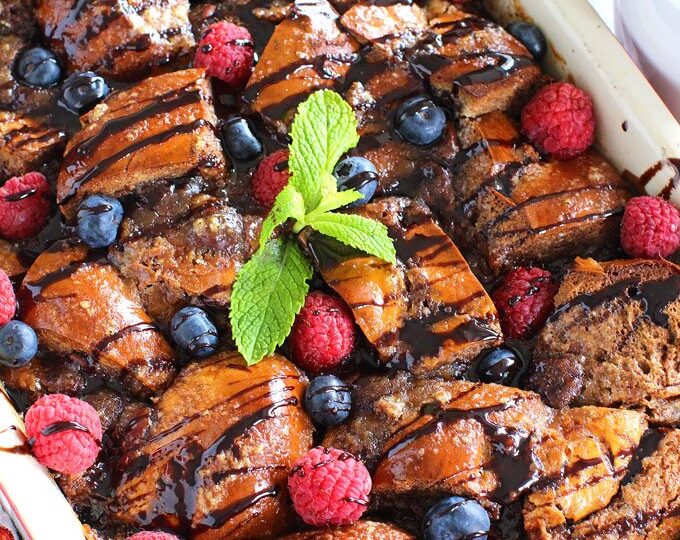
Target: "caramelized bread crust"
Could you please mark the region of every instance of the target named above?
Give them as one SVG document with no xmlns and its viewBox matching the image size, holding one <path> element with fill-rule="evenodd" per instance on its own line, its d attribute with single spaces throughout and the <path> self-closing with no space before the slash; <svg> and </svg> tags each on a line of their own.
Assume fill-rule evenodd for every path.
<svg viewBox="0 0 680 540">
<path fill-rule="evenodd" d="M 439 373 L 451 376 L 459 376 L 479 352 L 500 342 L 501 335 L 494 306 L 484 289 L 474 276 L 459 251 L 437 224 L 424 206 L 404 198 L 384 198 L 358 208 L 354 213 L 383 222 L 394 240 L 397 254 L 397 264 L 393 265 L 351 249 L 319 234 L 306 234 L 305 241 L 323 278 L 349 305 L 361 330 L 376 348 L 382 363 L 406 368 L 415 373 Z"/>
<path fill-rule="evenodd" d="M 217 120 L 212 104 L 212 91 L 204 69 L 191 69 L 149 78 L 129 89 L 111 94 L 104 102 L 82 117 L 83 128 L 69 141 L 57 185 L 57 201 L 67 218 L 73 218 L 82 199 L 93 192 L 119 197 L 156 180 L 177 178 L 197 174 L 216 183 L 223 181 L 225 160 L 215 128 Z"/>
<path fill-rule="evenodd" d="M 0 111 L 0 180 L 21 175 L 30 171 L 40 171 L 47 172 L 52 168 L 57 168 L 56 159 L 60 158 L 66 143 L 66 133 L 48 125 L 42 120 L 6 111 Z"/>
<path fill-rule="evenodd" d="M 269 121 L 280 131 L 285 132 L 299 103 L 315 90 L 325 88 L 334 88 L 347 73 L 359 48 L 358 43 L 339 28 L 338 23 L 339 15 L 326 0 L 304 0 L 296 2 L 287 18 L 277 25 L 252 74 L 244 93 L 244 98 L 251 108 Z"/>
<path fill-rule="evenodd" d="M 122 479 L 116 491 L 117 516 L 124 521 L 145 528 L 169 528 L 188 538 L 204 540 L 270 538 L 289 531 L 296 519 L 287 499 L 287 475 L 294 462 L 312 447 L 312 425 L 301 405 L 305 388 L 304 377 L 293 364 L 279 356 L 271 356 L 249 368 L 238 353 L 221 353 L 204 361 L 190 364 L 163 395 L 148 418 L 139 420 L 132 425 L 122 461 Z"/>
<path fill-rule="evenodd" d="M 590 259 L 577 259 L 573 268 L 564 279 L 555 299 L 556 310 L 538 337 L 534 354 L 534 372 L 529 382 L 552 406 L 563 406 L 585 404 L 631 408 L 646 411 L 653 422 L 676 425 L 680 422 L 680 294 L 680 267 L 662 260 L 624 260 L 600 263 Z"/>
<path fill-rule="evenodd" d="M 30 265 L 30 261 L 26 259 L 15 245 L 7 241 L 0 239 L 0 269 L 4 271 L 13 282 L 17 283 L 26 272 Z"/>
<path fill-rule="evenodd" d="M 63 355 L 99 370 L 108 378 L 121 380 L 132 393 L 142 396 L 159 393 L 167 387 L 175 374 L 174 355 L 171 347 L 141 305 L 137 292 L 131 284 L 123 280 L 114 267 L 103 260 L 100 253 L 90 252 L 83 244 L 56 243 L 38 257 L 27 273 L 19 295 L 22 311 L 22 319 L 35 330 L 43 347 L 52 352 Z"/>
<path fill-rule="evenodd" d="M 38 0 L 37 17 L 46 37 L 53 49 L 61 55 L 69 72 L 91 70 L 121 80 L 134 80 L 140 76 L 147 75 L 155 68 L 165 65 L 188 53 L 195 44 L 189 21 L 189 0 L 92 0 L 86 1 L 60 0 Z"/>
<path fill-rule="evenodd" d="M 324 529 L 297 533 L 283 537 L 279 540 L 415 540 L 416 537 L 409 534 L 394 526 L 389 524 L 371 521 L 359 521 L 351 525 L 330 529 Z"/>
</svg>

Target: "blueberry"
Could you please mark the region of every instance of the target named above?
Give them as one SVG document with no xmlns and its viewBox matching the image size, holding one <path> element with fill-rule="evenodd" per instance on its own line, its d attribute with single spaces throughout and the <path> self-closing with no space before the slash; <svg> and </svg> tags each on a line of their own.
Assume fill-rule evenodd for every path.
<svg viewBox="0 0 680 540">
<path fill-rule="evenodd" d="M 545 37 L 542 31 L 535 25 L 522 21 L 517 21 L 512 23 L 508 27 L 508 31 L 527 48 L 536 61 L 540 61 L 545 56 L 547 49 L 547 45 Z"/>
<path fill-rule="evenodd" d="M 47 49 L 36 47 L 22 52 L 18 58 L 15 69 L 18 77 L 27 84 L 32 86 L 46 88 L 53 86 L 58 83 L 61 76 L 61 69 L 59 63 L 55 54 Z"/>
<path fill-rule="evenodd" d="M 91 195 L 82 202 L 77 213 L 77 228 L 80 238 L 88 245 L 93 248 L 101 248 L 109 246 L 116 240 L 118 229 L 123 217 L 123 208 L 118 200 L 104 195 Z"/>
<path fill-rule="evenodd" d="M 326 426 L 333 426 L 338 425 L 346 421 L 350 414 L 352 403 L 352 397 L 349 387 L 338 377 L 331 375 L 322 375 L 314 378 L 307 387 L 305 394 L 305 409 L 315 423 Z"/>
<path fill-rule="evenodd" d="M 334 169 L 334 174 L 337 180 L 338 188 L 341 192 L 348 189 L 354 189 L 362 194 L 362 198 L 347 206 L 353 207 L 368 203 L 375 193 L 378 185 L 378 175 L 377 170 L 371 161 L 362 157 L 349 157 L 339 162 Z"/>
<path fill-rule="evenodd" d="M 237 117 L 226 121 L 221 130 L 223 144 L 226 151 L 233 160 L 240 161 L 251 161 L 261 154 L 263 150 L 262 144 L 254 134 L 248 122 L 243 118 Z"/>
<path fill-rule="evenodd" d="M 490 519 L 485 509 L 476 501 L 454 496 L 440 501 L 430 508 L 423 519 L 423 536 L 425 540 L 459 540 L 475 538 L 475 540 L 486 540 L 490 525 Z"/>
<path fill-rule="evenodd" d="M 63 83 L 60 95 L 60 102 L 64 107 L 73 112 L 79 114 L 88 111 L 103 99 L 109 92 L 109 87 L 103 78 L 95 73 L 90 71 L 71 74 Z"/>
<path fill-rule="evenodd" d="M 403 103 L 398 109 L 395 116 L 395 128 L 400 135 L 405 139 L 410 142 L 417 145 L 428 145 L 438 140 L 442 135 L 444 131 L 446 123 L 446 116 L 444 110 L 433 103 L 431 100 L 424 96 L 416 96 Z"/>
<path fill-rule="evenodd" d="M 480 381 L 486 383 L 493 383 L 505 385 L 516 385 L 524 370 L 524 363 L 517 353 L 513 350 L 502 348 L 496 348 L 484 355 L 479 361 L 477 365 L 477 374 Z"/>
<path fill-rule="evenodd" d="M 199 308 L 195 307 L 187 307 L 178 311 L 173 317 L 171 321 L 171 330 L 173 338 L 176 344 L 193 357 L 198 358 L 203 358 L 212 354 L 216 351 L 218 343 L 218 333 L 216 327 L 209 319 L 207 314 Z"/>
<path fill-rule="evenodd" d="M 26 364 L 36 355 L 38 347 L 38 339 L 33 329 L 23 322 L 16 320 L 12 320 L 0 328 L 0 364 L 14 368 L 22 367 Z"/>
</svg>

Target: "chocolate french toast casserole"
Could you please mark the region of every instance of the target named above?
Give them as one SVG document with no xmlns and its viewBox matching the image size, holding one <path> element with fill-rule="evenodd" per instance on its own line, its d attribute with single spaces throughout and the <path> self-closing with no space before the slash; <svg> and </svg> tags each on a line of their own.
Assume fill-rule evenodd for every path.
<svg viewBox="0 0 680 540">
<path fill-rule="evenodd" d="M 621 173 L 595 148 L 596 108 L 587 92 L 541 73 L 547 38 L 536 25 L 519 20 L 503 28 L 474 0 L 0 0 L 0 380 L 23 419 L 23 444 L 0 451 L 30 455 L 49 469 L 80 520 L 87 540 L 255 540 L 680 539 L 680 211 L 662 196 L 647 196 L 637 178 Z M 0 520 L 0 539 L 22 537 Z"/>
</svg>

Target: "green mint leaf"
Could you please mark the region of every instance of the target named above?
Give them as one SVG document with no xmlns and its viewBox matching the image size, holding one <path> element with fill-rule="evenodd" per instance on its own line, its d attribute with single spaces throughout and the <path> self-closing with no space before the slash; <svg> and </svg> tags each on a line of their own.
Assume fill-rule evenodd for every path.
<svg viewBox="0 0 680 540">
<path fill-rule="evenodd" d="M 362 198 L 364 196 L 359 192 L 350 188 L 350 190 L 336 192 L 324 197 L 317 208 L 308 214 L 305 220 L 312 219 L 316 216 L 345 206 Z"/>
<path fill-rule="evenodd" d="M 308 211 L 314 210 L 325 196 L 337 191 L 335 180 L 331 173 L 340 157 L 358 143 L 357 124 L 355 115 L 350 105 L 337 93 L 327 90 L 322 90 L 314 93 L 299 106 L 290 131 L 292 142 L 289 147 L 290 154 L 288 163 L 291 176 L 290 182 L 302 194 Z"/>
<path fill-rule="evenodd" d="M 290 218 L 294 218 L 295 220 L 304 224 L 305 208 L 304 201 L 301 194 L 289 183 L 279 194 L 276 199 L 272 209 L 263 223 L 259 239 L 260 251 L 264 247 L 267 241 L 276 227 L 280 226 Z"/>
<path fill-rule="evenodd" d="M 317 216 L 308 221 L 308 225 L 319 232 L 332 237 L 347 245 L 358 249 L 393 264 L 396 262 L 396 254 L 393 242 L 388 234 L 387 227 L 380 222 L 357 215 L 334 213 L 329 212 Z"/>
<path fill-rule="evenodd" d="M 277 346 L 281 345 L 291 330 L 295 317 L 302 307 L 308 290 L 308 281 L 312 276 L 313 271 L 310 263 L 295 240 L 278 238 L 266 243 L 263 249 L 250 259 L 239 271 L 232 293 L 230 315 L 233 337 L 239 351 L 244 357 L 248 365 L 253 365 L 269 354 L 273 353 Z"/>
</svg>

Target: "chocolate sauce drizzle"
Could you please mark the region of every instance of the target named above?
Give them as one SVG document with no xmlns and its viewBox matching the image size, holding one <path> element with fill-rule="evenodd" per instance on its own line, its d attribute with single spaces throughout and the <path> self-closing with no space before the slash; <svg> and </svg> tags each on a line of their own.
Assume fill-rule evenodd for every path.
<svg viewBox="0 0 680 540">
<path fill-rule="evenodd" d="M 535 484 L 539 479 L 542 466 L 532 450 L 531 434 L 524 429 L 504 426 L 490 419 L 490 414 L 501 413 L 514 407 L 524 398 L 518 397 L 496 405 L 471 409 L 442 409 L 438 404 L 425 404 L 422 409 L 422 414 L 432 416 L 431 420 L 406 435 L 387 449 L 383 455 L 385 460 L 389 460 L 413 443 L 436 432 L 442 426 L 466 420 L 474 420 L 480 425 L 491 442 L 492 454 L 488 467 L 494 472 L 498 480 L 498 486 L 488 495 L 492 500 L 505 504 L 509 503 Z"/>
<path fill-rule="evenodd" d="M 551 322 L 557 319 L 574 307 L 580 307 L 588 311 L 617 300 L 624 298 L 639 302 L 642 307 L 644 316 L 658 326 L 668 328 L 669 318 L 665 311 L 666 307 L 671 303 L 677 300 L 680 295 L 680 274 L 675 274 L 667 278 L 658 280 L 642 281 L 638 277 L 621 280 L 594 292 L 581 294 L 559 307 L 548 320 Z"/>
</svg>

